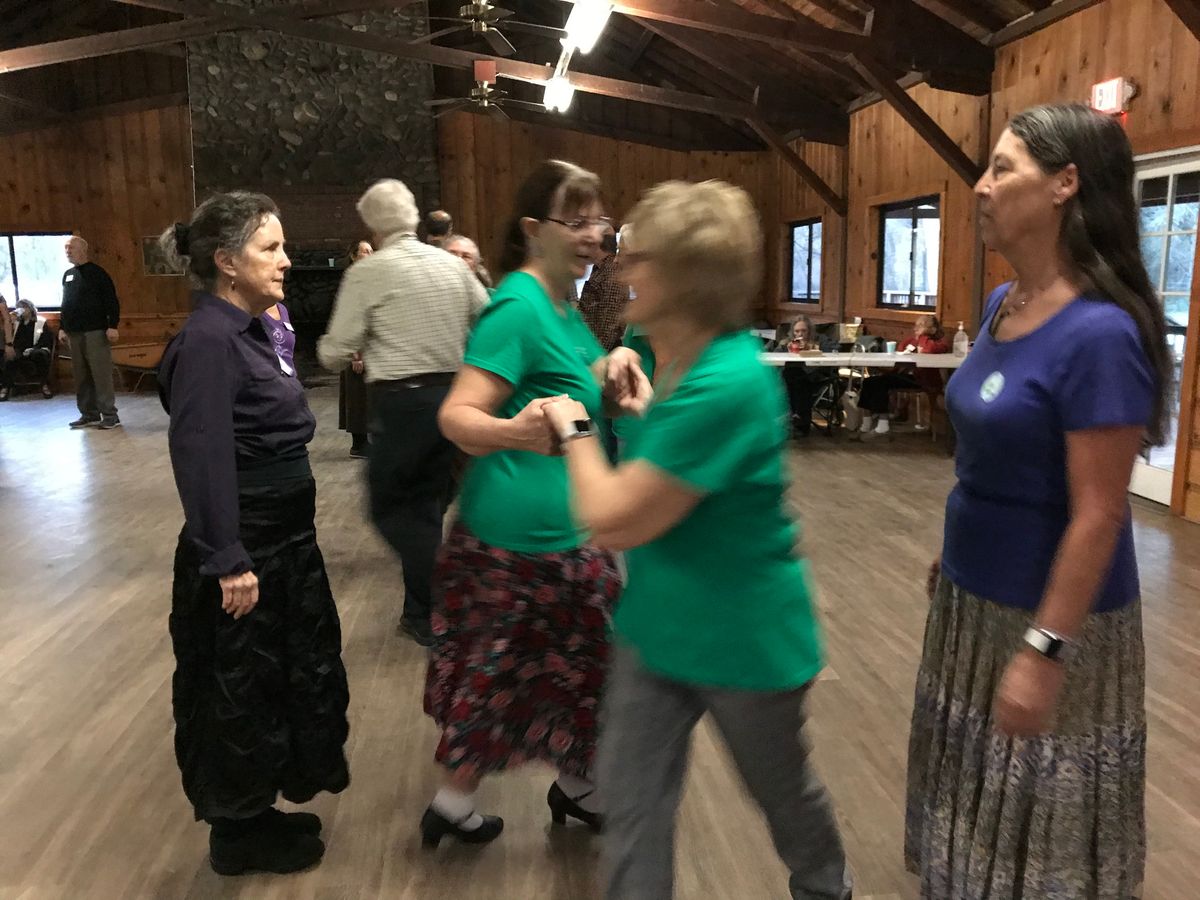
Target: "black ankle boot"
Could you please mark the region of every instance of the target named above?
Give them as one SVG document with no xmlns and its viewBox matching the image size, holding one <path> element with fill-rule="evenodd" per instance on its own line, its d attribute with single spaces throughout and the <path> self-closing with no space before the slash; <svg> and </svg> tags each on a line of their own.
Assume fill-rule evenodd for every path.
<svg viewBox="0 0 1200 900">
<path fill-rule="evenodd" d="M 438 847 L 443 837 L 450 836 L 464 843 L 481 844 L 490 842 L 499 836 L 504 826 L 503 819 L 493 816 L 482 816 L 483 822 L 478 828 L 471 830 L 461 829 L 458 824 L 447 819 L 430 807 L 425 811 L 420 824 L 423 846 L 430 848 Z"/>
<path fill-rule="evenodd" d="M 312 834 L 299 834 L 260 824 L 253 828 L 230 831 L 214 824 L 210 837 L 210 863 L 214 871 L 222 875 L 233 876 L 255 871 L 283 874 L 310 868 L 321 860 L 325 849 L 324 843 Z"/>
<path fill-rule="evenodd" d="M 261 819 L 263 826 L 287 833 L 320 836 L 322 829 L 322 823 L 320 818 L 315 814 L 303 812 L 284 812 L 271 807 L 262 814 Z"/>
<path fill-rule="evenodd" d="M 547 797 L 547 802 L 551 810 L 553 823 L 561 825 L 565 824 L 568 816 L 576 819 L 586 824 L 594 831 L 598 833 L 602 830 L 603 822 L 602 814 L 585 810 L 562 790 L 558 783 L 554 782 L 550 787 Z M 578 799 L 583 799 L 593 792 L 589 792 Z"/>
</svg>

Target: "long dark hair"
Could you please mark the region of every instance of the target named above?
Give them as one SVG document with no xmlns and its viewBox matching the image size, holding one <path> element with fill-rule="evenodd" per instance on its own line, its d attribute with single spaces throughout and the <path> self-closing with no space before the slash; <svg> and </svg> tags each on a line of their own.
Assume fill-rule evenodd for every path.
<svg viewBox="0 0 1200 900">
<path fill-rule="evenodd" d="M 598 176 L 572 163 L 559 160 L 547 160 L 539 165 L 519 188 L 499 258 L 501 274 L 506 274 L 521 268 L 528 260 L 528 245 L 520 220 L 528 217 L 542 222 L 551 215 L 556 205 L 565 210 L 579 209 L 598 199 L 600 186 Z"/>
<path fill-rule="evenodd" d="M 1079 171 L 1079 191 L 1065 209 L 1061 238 L 1090 295 L 1115 304 L 1132 317 L 1139 331 L 1143 348 L 1157 375 L 1159 386 L 1147 435 L 1153 444 L 1163 443 L 1167 429 L 1167 400 L 1173 384 L 1174 366 L 1166 341 L 1164 309 L 1148 276 L 1140 252 L 1137 208 L 1133 193 L 1135 173 L 1132 149 L 1123 127 L 1115 120 L 1076 103 L 1035 106 L 1013 117 L 1007 128 L 1023 142 L 1043 172 L 1055 174 L 1073 162 Z"/>
</svg>

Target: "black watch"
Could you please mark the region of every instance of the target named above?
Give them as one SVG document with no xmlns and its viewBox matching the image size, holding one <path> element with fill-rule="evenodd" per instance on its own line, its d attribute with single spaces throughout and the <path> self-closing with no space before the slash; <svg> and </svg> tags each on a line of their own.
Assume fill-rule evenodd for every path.
<svg viewBox="0 0 1200 900">
<path fill-rule="evenodd" d="M 1048 629 L 1035 626 L 1030 626 L 1025 632 L 1023 637 L 1024 643 L 1032 648 L 1049 660 L 1060 663 L 1065 662 L 1071 648 L 1071 643 L 1061 635 Z"/>
<path fill-rule="evenodd" d="M 560 433 L 560 442 L 565 443 L 583 438 L 595 436 L 596 432 L 593 423 L 590 419 L 583 419 L 570 422 L 562 435 Z"/>
</svg>

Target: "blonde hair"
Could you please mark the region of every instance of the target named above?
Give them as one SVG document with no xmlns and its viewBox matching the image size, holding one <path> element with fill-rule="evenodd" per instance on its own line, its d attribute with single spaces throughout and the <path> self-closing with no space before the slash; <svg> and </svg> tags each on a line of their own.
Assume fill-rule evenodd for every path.
<svg viewBox="0 0 1200 900">
<path fill-rule="evenodd" d="M 651 260 L 667 284 L 673 285 L 681 306 L 680 312 L 702 326 L 728 332 L 747 324 L 752 304 L 762 286 L 763 256 L 761 227 L 751 199 L 745 191 L 722 181 L 710 180 L 697 184 L 678 181 L 663 182 L 646 193 L 628 217 L 629 230 L 626 235 L 636 252 Z"/>
</svg>

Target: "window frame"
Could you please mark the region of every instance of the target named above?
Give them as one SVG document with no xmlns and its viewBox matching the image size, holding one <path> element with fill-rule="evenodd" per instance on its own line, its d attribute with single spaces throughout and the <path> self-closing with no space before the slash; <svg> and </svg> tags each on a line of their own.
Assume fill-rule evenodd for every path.
<svg viewBox="0 0 1200 900">
<path fill-rule="evenodd" d="M 824 218 L 818 215 L 787 223 L 788 259 L 788 267 L 786 271 L 788 302 L 809 307 L 820 307 L 823 301 L 824 291 L 825 267 L 824 263 L 825 235 Z M 798 228 L 809 228 L 808 281 L 808 292 L 806 298 L 798 298 L 795 294 L 794 274 L 795 270 L 795 235 Z M 812 263 L 813 259 L 812 240 L 814 226 L 819 226 L 821 230 L 822 242 L 820 254 L 820 273 L 816 283 L 817 295 L 813 295 Z"/>
<path fill-rule="evenodd" d="M 943 250 L 944 229 L 942 223 L 944 208 L 944 198 L 941 192 L 929 192 L 903 199 L 875 204 L 874 211 L 877 220 L 875 233 L 876 249 L 876 276 L 875 309 L 916 315 L 936 313 L 940 305 L 943 276 L 942 269 L 945 257 Z M 884 293 L 886 258 L 886 232 L 888 213 L 908 209 L 913 211 L 910 221 L 914 223 L 912 247 L 910 251 L 910 285 L 915 278 L 915 250 L 916 232 L 915 223 L 922 218 L 934 218 L 930 216 L 922 217 L 916 214 L 920 206 L 928 204 L 935 205 L 939 224 L 938 239 L 938 264 L 936 269 L 937 285 L 933 304 L 928 306 L 913 303 L 913 293 L 910 287 L 908 303 L 902 304 L 884 302 Z"/>
<path fill-rule="evenodd" d="M 6 252 L 13 277 L 13 298 L 7 298 L 10 308 L 15 308 L 16 301 L 23 299 L 20 286 L 20 276 L 17 265 L 17 260 L 13 238 L 18 237 L 60 237 L 64 244 L 75 234 L 70 230 L 45 230 L 21 231 L 0 229 L 0 252 Z M 36 304 L 39 314 L 44 313 L 57 314 L 61 312 L 61 292 L 56 302 L 52 304 Z M 70 266 L 64 256 L 63 265 L 64 273 Z"/>
</svg>

